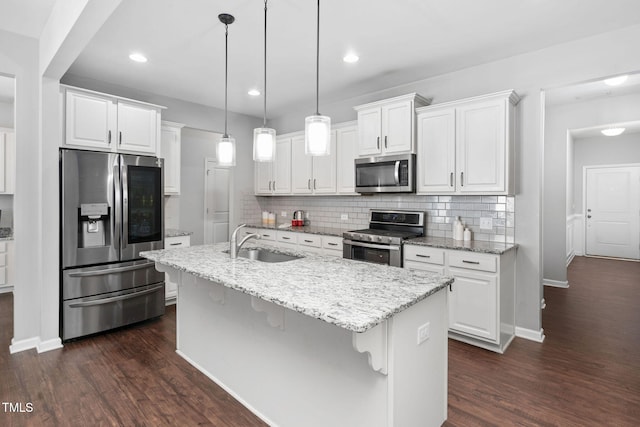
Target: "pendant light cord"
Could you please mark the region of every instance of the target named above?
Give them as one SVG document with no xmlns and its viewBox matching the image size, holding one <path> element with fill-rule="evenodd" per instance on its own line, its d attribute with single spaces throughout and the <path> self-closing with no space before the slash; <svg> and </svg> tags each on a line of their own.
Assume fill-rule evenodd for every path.
<svg viewBox="0 0 640 427">
<path fill-rule="evenodd" d="M 320 0 L 318 0 L 317 3 L 317 46 L 316 53 L 316 115 L 320 117 L 319 108 L 319 37 L 320 15 Z"/>
<path fill-rule="evenodd" d="M 225 23 L 225 127 L 224 138 L 228 138 L 227 127 L 227 94 L 228 90 L 227 87 L 228 65 L 228 24 Z"/>
<path fill-rule="evenodd" d="M 266 118 L 267 92 L 267 1 L 269 0 L 265 0 L 264 13 L 264 96 L 263 103 L 264 107 L 263 118 L 263 127 L 266 128 L 266 124 L 267 120 Z"/>
</svg>

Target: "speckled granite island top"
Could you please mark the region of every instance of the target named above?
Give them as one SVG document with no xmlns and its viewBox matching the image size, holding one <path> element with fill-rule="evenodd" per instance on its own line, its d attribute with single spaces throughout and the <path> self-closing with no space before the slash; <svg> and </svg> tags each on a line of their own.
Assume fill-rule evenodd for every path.
<svg viewBox="0 0 640 427">
<path fill-rule="evenodd" d="M 452 283 L 454 278 L 429 273 L 314 254 L 271 248 L 259 243 L 247 244 L 243 247 L 265 247 L 278 252 L 303 256 L 299 259 L 278 263 L 270 263 L 242 258 L 231 260 L 228 253 L 228 243 L 196 246 L 166 250 L 141 252 L 141 256 L 159 263 L 217 283 L 354 332 L 364 332 Z"/>
<path fill-rule="evenodd" d="M 409 239 L 404 242 L 405 245 L 410 245 L 434 247 L 438 248 L 459 250 L 483 253 L 500 255 L 510 250 L 518 248 L 516 244 L 510 244 L 482 241 L 474 241 L 474 240 L 467 242 L 457 241 L 449 238 L 427 237 Z"/>
</svg>

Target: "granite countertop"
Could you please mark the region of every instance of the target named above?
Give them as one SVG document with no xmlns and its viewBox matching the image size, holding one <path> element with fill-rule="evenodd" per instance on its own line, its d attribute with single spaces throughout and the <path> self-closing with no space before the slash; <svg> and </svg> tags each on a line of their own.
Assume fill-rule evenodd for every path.
<svg viewBox="0 0 640 427">
<path fill-rule="evenodd" d="M 175 237 L 184 236 L 189 236 L 193 234 L 193 232 L 189 231 L 182 230 L 176 229 L 165 229 L 165 238 Z"/>
<path fill-rule="evenodd" d="M 339 228 L 324 227 L 320 227 L 311 225 L 303 226 L 298 226 L 294 227 L 290 226 L 280 228 L 280 226 L 269 225 L 255 224 L 247 224 L 247 227 L 262 229 L 278 230 L 314 234 L 334 236 L 342 237 L 344 230 Z"/>
<path fill-rule="evenodd" d="M 243 247 L 267 247 L 274 251 L 303 256 L 299 259 L 280 263 L 269 263 L 241 258 L 232 260 L 226 252 L 230 244 L 203 245 L 167 250 L 141 252 L 140 256 L 217 283 L 354 332 L 364 332 L 452 283 L 453 278 L 436 274 L 309 253 L 273 248 L 255 240 Z"/>
<path fill-rule="evenodd" d="M 0 230 L 0 241 L 4 241 L 13 240 L 13 232 L 12 228 L 8 227 L 1 227 Z"/>
<path fill-rule="evenodd" d="M 483 253 L 500 255 L 510 250 L 517 248 L 518 244 L 509 244 L 484 241 L 478 241 L 474 240 L 467 242 L 458 241 L 448 238 L 431 237 L 425 236 L 426 237 L 421 237 L 409 239 L 404 242 L 405 245 L 412 245 L 434 247 L 438 248 L 459 250 Z"/>
</svg>

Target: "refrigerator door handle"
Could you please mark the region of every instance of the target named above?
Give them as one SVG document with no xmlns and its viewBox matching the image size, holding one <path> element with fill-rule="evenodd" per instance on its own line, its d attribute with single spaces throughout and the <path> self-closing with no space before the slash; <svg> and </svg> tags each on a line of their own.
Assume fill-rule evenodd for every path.
<svg viewBox="0 0 640 427">
<path fill-rule="evenodd" d="M 122 229 L 121 214 L 122 216 L 121 195 L 120 168 L 117 160 L 113 167 L 113 176 L 114 198 L 114 203 L 113 224 L 114 230 L 112 242 L 113 247 L 118 253 L 118 257 L 120 256 L 120 252 Z"/>
<path fill-rule="evenodd" d="M 120 168 L 121 172 L 122 210 L 122 223 L 121 240 L 122 238 L 121 246 L 121 250 L 125 249 L 128 244 L 128 224 L 129 220 L 128 209 L 129 205 L 128 198 L 128 177 L 127 166 L 122 158 Z"/>
<path fill-rule="evenodd" d="M 156 264 L 152 261 L 147 263 L 130 266 L 113 268 L 109 269 L 88 271 L 69 273 L 68 277 L 87 277 L 105 275 L 126 272 L 133 271 L 148 268 Z"/>
<path fill-rule="evenodd" d="M 152 288 L 141 291 L 130 293 L 123 295 L 94 300 L 90 301 L 86 301 L 74 303 L 69 304 L 69 307 L 73 308 L 93 306 L 106 304 L 118 301 L 129 299 L 136 298 L 143 295 L 150 294 L 156 292 L 164 286 L 164 284 L 160 284 Z"/>
</svg>

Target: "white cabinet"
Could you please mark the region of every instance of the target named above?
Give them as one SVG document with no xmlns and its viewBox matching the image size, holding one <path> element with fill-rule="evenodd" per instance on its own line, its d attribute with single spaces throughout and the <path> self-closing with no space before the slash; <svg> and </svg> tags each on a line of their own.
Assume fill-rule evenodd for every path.
<svg viewBox="0 0 640 427">
<path fill-rule="evenodd" d="M 190 246 L 190 235 L 185 236 L 165 237 L 165 249 L 171 249 Z M 175 299 L 177 294 L 177 283 L 171 281 L 169 275 L 165 273 L 165 298 L 168 303 L 175 303 Z"/>
<path fill-rule="evenodd" d="M 335 131 L 336 147 L 336 192 L 339 194 L 355 194 L 355 174 L 354 161 L 358 156 L 358 130 L 357 123 L 348 123 L 341 127 L 336 127 Z"/>
<path fill-rule="evenodd" d="M 358 133 L 359 147 L 358 152 L 360 156 L 367 156 L 387 154 L 408 153 L 414 153 L 415 125 L 415 108 L 428 105 L 430 101 L 414 93 L 355 107 L 358 114 Z"/>
<path fill-rule="evenodd" d="M 164 195 L 180 195 L 180 176 L 181 170 L 180 166 L 181 158 L 181 128 L 185 125 L 178 123 L 163 121 L 161 128 L 161 146 L 159 156 L 164 159 Z"/>
<path fill-rule="evenodd" d="M 449 320 L 449 337 L 501 353 L 505 350 L 515 335 L 515 250 L 511 250 L 499 255 L 435 248 L 413 245 L 404 245 L 404 267 L 453 276 L 455 280 L 450 289 L 448 302 Z"/>
<path fill-rule="evenodd" d="M 137 153 L 151 155 L 158 155 L 160 132 L 160 112 L 163 107 L 76 88 L 65 87 L 65 135 L 64 142 L 66 146 L 127 153 Z"/>
<path fill-rule="evenodd" d="M 316 234 L 286 230 L 278 230 L 265 228 L 243 227 L 238 237 L 239 239 L 249 234 L 256 233 L 261 236 L 261 243 L 273 245 L 284 249 L 297 250 L 338 257 L 343 257 L 343 252 L 342 237 L 333 235 L 326 235 Z"/>
<path fill-rule="evenodd" d="M 424 107 L 417 109 L 417 193 L 422 194 L 514 194 L 515 106 L 520 98 L 512 90 L 474 98 Z"/>
<path fill-rule="evenodd" d="M 337 174 L 336 167 L 336 132 L 332 130 L 331 137 L 330 155 L 326 156 L 311 156 L 305 154 L 305 139 L 304 135 L 298 135 L 292 138 L 291 161 L 292 190 L 293 194 L 336 194 L 336 178 Z"/>
<path fill-rule="evenodd" d="M 277 137 L 276 142 L 276 152 L 275 161 L 271 162 L 254 162 L 254 191 L 256 195 L 291 194 L 291 173 L 292 137 Z"/>
<path fill-rule="evenodd" d="M 16 163 L 15 152 L 15 135 L 12 129 L 4 128 L 0 128 L 0 194 L 13 194 L 15 186 L 15 161 Z"/>
<path fill-rule="evenodd" d="M 334 236 L 322 235 L 322 242 L 323 254 L 338 257 L 340 258 L 343 257 L 343 248 L 342 237 L 338 236 Z"/>
<path fill-rule="evenodd" d="M 12 267 L 13 263 L 13 241 L 9 240 L 10 241 L 0 241 L 0 293 L 9 292 L 13 290 L 13 286 L 14 284 Z"/>
</svg>

